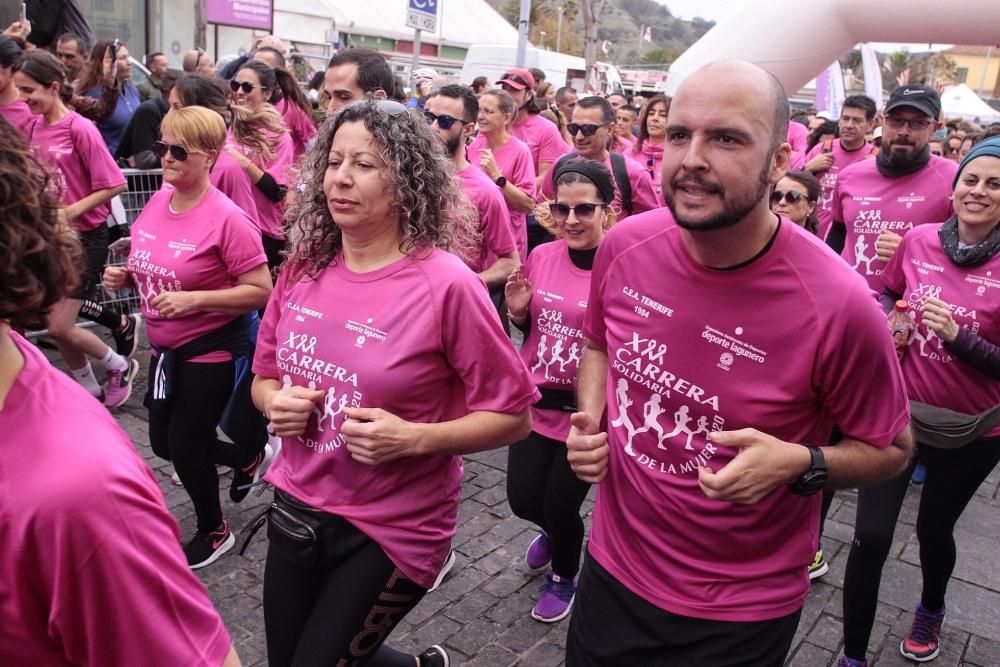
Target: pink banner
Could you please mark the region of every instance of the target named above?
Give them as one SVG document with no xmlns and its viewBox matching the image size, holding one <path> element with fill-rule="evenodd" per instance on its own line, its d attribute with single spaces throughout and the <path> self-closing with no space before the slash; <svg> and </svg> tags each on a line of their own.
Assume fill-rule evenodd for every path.
<svg viewBox="0 0 1000 667">
<path fill-rule="evenodd" d="M 211 23 L 263 30 L 271 32 L 273 24 L 273 0 L 206 0 L 206 21 Z"/>
</svg>

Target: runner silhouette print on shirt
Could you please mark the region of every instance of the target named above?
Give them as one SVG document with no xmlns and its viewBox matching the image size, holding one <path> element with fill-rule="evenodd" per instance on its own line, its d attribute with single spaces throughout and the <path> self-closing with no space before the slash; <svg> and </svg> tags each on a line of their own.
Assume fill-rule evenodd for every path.
<svg viewBox="0 0 1000 667">
<path fill-rule="evenodd" d="M 324 421 L 329 419 L 329 429 L 333 430 L 335 427 L 335 420 L 337 416 L 343 412 L 348 403 L 349 398 L 346 392 L 337 401 L 335 389 L 331 387 L 327 390 L 324 401 L 323 413 L 317 423 L 317 430 L 322 431 Z"/>
<path fill-rule="evenodd" d="M 674 430 L 670 433 L 666 435 L 664 439 L 673 437 L 682 433 L 686 434 L 685 450 L 695 450 L 691 443 L 694 433 L 687 425 L 692 421 L 690 414 L 690 408 L 685 405 L 681 405 L 674 414 L 675 426 Z M 668 449 L 661 444 L 660 449 Z"/>
<path fill-rule="evenodd" d="M 540 338 L 538 344 L 536 351 L 537 360 L 536 364 L 532 367 L 531 372 L 533 373 L 545 364 L 544 356 L 547 349 L 547 336 L 543 334 Z"/>
<path fill-rule="evenodd" d="M 866 275 L 875 275 L 871 267 L 871 263 L 875 260 L 877 255 L 873 255 L 870 259 L 866 254 L 868 246 L 865 240 L 865 236 L 860 235 L 857 240 L 854 248 L 856 260 L 852 268 L 857 270 L 862 262 L 864 262 Z"/>
<path fill-rule="evenodd" d="M 568 358 L 564 361 L 560 361 L 560 372 L 565 371 L 565 366 L 571 362 L 576 362 L 577 366 L 581 360 L 580 352 L 580 348 L 575 340 L 570 346 L 568 350 Z"/>
<path fill-rule="evenodd" d="M 627 409 L 634 404 L 628 396 L 629 383 L 623 378 L 619 378 L 615 394 L 616 401 L 619 411 L 618 417 L 611 422 L 611 426 L 618 427 L 624 426 L 628 435 L 626 443 L 625 452 L 630 456 L 635 457 L 636 453 L 632 447 L 632 441 L 636 433 L 636 429 L 632 424 L 628 416 Z"/>
</svg>

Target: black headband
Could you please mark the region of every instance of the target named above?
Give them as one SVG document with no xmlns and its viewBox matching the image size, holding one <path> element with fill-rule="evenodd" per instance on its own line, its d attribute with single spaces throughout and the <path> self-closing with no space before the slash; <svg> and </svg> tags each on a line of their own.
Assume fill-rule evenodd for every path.
<svg viewBox="0 0 1000 667">
<path fill-rule="evenodd" d="M 577 158 L 566 161 L 563 165 L 559 166 L 553 180 L 553 185 L 557 186 L 560 178 L 567 173 L 577 173 L 589 180 L 596 187 L 600 197 L 605 204 L 610 204 L 614 201 L 615 188 L 611 173 L 603 163 L 593 160 Z"/>
</svg>

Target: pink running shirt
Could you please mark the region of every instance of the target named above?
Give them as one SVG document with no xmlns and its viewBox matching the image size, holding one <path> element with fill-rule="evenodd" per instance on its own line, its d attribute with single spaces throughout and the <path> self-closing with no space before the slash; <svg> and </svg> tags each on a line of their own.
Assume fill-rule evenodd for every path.
<svg viewBox="0 0 1000 667">
<path fill-rule="evenodd" d="M 505 144 L 493 150 L 494 158 L 502 175 L 531 198 L 535 199 L 536 191 L 535 181 L 536 173 L 530 148 L 523 141 L 511 135 Z M 504 198 L 508 208 L 510 222 L 522 263 L 527 260 L 527 244 L 526 213 L 518 210 Z M 472 164 L 479 165 L 480 150 L 490 147 L 485 136 L 480 135 L 476 137 L 467 149 L 467 158 Z"/>
<path fill-rule="evenodd" d="M 265 476 L 270 483 L 303 502 L 345 518 L 380 545 L 392 561 L 419 586 L 430 587 L 444 562 L 455 530 L 462 473 L 461 456 L 411 456 L 373 467 L 353 460 L 340 433 L 344 407 L 381 408 L 410 422 L 435 423 L 457 419 L 475 410 L 518 414 L 538 398 L 529 376 L 503 329 L 482 282 L 454 255 L 435 249 L 421 252 L 421 258 L 407 256 L 373 272 L 355 273 L 346 267 L 342 253 L 314 279 L 287 282 L 288 269 L 279 278 L 259 330 L 253 369 L 258 376 L 280 380 L 281 384 L 314 387 L 327 392 L 314 411 L 303 436 L 283 439 L 283 449 Z"/>
<path fill-rule="evenodd" d="M 947 347 L 921 320 L 923 297 L 934 296 L 951 305 L 952 317 L 959 326 L 995 344 L 1000 344 L 1000 255 L 996 255 L 982 265 L 975 267 L 959 267 L 944 254 L 938 234 L 942 224 L 918 226 L 905 236 L 892 260 L 887 264 L 883 277 L 886 288 L 903 295 L 917 315 L 917 328 L 901 363 L 910 398 L 928 404 L 974 415 L 1000 404 L 1000 382 L 966 362 L 951 356 Z M 1000 424 L 987 433 L 987 437 L 1000 436 Z"/>
<path fill-rule="evenodd" d="M 564 141 L 555 124 L 537 114 L 528 114 L 522 122 L 511 126 L 510 130 L 513 135 L 528 145 L 532 155 L 536 175 L 541 172 L 541 165 L 546 164 L 553 165 L 559 157 L 567 152 L 569 147 Z"/>
<path fill-rule="evenodd" d="M 582 331 L 589 293 L 591 272 L 577 267 L 573 264 L 565 241 L 561 239 L 535 247 L 529 257 L 525 269 L 526 277 L 531 281 L 533 293 L 529 306 L 531 327 L 520 352 L 536 386 L 566 391 L 575 391 L 577 373 L 585 343 Z M 565 441 L 570 430 L 569 413 L 550 409 L 539 409 L 532 406 L 533 431 L 549 438 Z"/>
<path fill-rule="evenodd" d="M 192 574 L 182 553 L 178 525 L 168 510 L 154 476 L 106 409 L 64 373 L 52 368 L 40 352 L 16 333 L 9 333 L 25 360 L 0 413 L 0 428 L 6 436 L 0 463 L 0 589 L 0 655 L 5 665 L 69 666 L 74 665 L 221 665 L 233 643 L 201 582 Z"/>
<path fill-rule="evenodd" d="M 494 263 L 499 257 L 514 252 L 517 248 L 509 220 L 507 206 L 499 187 L 489 179 L 481 169 L 469 163 L 458 175 L 464 191 L 471 202 L 478 216 L 480 232 L 482 236 L 480 255 L 469 267 L 475 272 L 479 273 Z"/>
<path fill-rule="evenodd" d="M 22 99 L 18 99 L 8 105 L 0 104 L 0 116 L 4 117 L 7 121 L 21 132 L 27 138 L 29 125 L 35 117 L 31 112 L 26 103 Z"/>
<path fill-rule="evenodd" d="M 880 231 L 887 230 L 903 236 L 917 225 L 940 222 L 949 218 L 953 213 L 951 202 L 952 186 L 958 167 L 954 162 L 932 155 L 926 167 L 912 174 L 895 178 L 884 178 L 878 171 L 875 160 L 862 160 L 841 171 L 836 184 L 831 212 L 833 220 L 844 221 L 846 228 L 846 236 L 842 256 L 853 269 L 866 278 L 871 288 L 878 293 L 882 288 L 881 276 L 885 264 L 876 257 L 875 243 Z"/>
<path fill-rule="evenodd" d="M 288 186 L 288 173 L 294 162 L 294 144 L 290 134 L 286 132 L 281 134 L 275 149 L 275 158 L 269 162 L 265 163 L 261 156 L 256 154 L 250 156 L 247 150 L 236 142 L 230 131 L 227 135 L 227 144 L 233 145 L 244 155 L 250 157 L 253 164 L 271 176 L 279 186 Z M 284 239 L 284 233 L 282 225 L 282 219 L 284 211 L 284 202 L 275 202 L 268 198 L 255 184 L 252 191 L 257 210 L 257 217 L 256 221 L 261 233 L 275 239 Z"/>
<path fill-rule="evenodd" d="M 62 119 L 51 125 L 46 125 L 42 116 L 34 117 L 27 130 L 28 140 L 36 155 L 49 171 L 61 203 L 65 205 L 76 203 L 98 190 L 111 188 L 126 184 L 126 179 L 110 154 L 102 137 L 94 124 L 73 111 L 69 111 Z M 71 220 L 73 227 L 80 232 L 90 231 L 105 223 L 111 211 L 111 205 L 109 201 Z"/>
<path fill-rule="evenodd" d="M 307 114 L 297 105 L 284 99 L 279 101 L 277 107 L 283 118 L 284 124 L 288 130 L 293 142 L 293 153 L 294 159 L 298 159 L 306 150 L 309 142 L 318 132 L 311 116 Z"/>
<path fill-rule="evenodd" d="M 633 191 L 631 196 L 633 215 L 652 210 L 660 207 L 659 200 L 653 188 L 653 184 L 649 171 L 627 156 L 623 156 L 625 160 L 626 170 Z M 541 192 L 545 199 L 554 200 L 555 194 L 553 184 L 555 165 L 544 175 Z M 619 222 L 631 217 L 622 210 L 621 195 L 617 181 L 613 178 L 615 193 L 612 207 L 617 214 Z M 613 175 L 611 156 L 610 152 L 603 163 Z"/>
<path fill-rule="evenodd" d="M 838 176 L 840 171 L 857 162 L 867 159 L 875 160 L 875 147 L 866 142 L 859 149 L 852 151 L 845 150 L 842 146 L 840 139 L 834 139 L 831 145 L 831 152 L 833 156 L 833 163 L 829 169 L 814 174 L 821 184 L 823 189 L 822 197 L 816 208 L 816 213 L 820 223 L 817 232 L 818 237 L 825 240 L 832 222 L 832 211 L 834 191 Z M 824 144 L 819 143 L 806 155 L 805 164 L 823 152 Z"/>
<path fill-rule="evenodd" d="M 217 160 L 211 171 L 210 178 L 211 183 L 231 200 L 241 210 L 248 216 L 255 226 L 259 228 L 257 207 L 254 197 L 254 186 L 251 182 L 249 176 L 232 155 L 225 150 L 221 151 Z"/>
<path fill-rule="evenodd" d="M 162 189 L 153 195 L 132 227 L 132 241 L 127 266 L 140 295 L 141 312 L 146 321 L 149 340 L 155 346 L 174 349 L 230 322 L 235 316 L 225 313 L 193 311 L 171 319 L 164 318 L 152 305 L 156 296 L 169 291 L 202 291 L 226 289 L 236 285 L 238 277 L 267 262 L 259 234 L 247 216 L 216 188 L 210 187 L 199 203 L 191 209 L 179 214 L 172 211 L 169 205 L 174 189 Z M 231 354 L 219 351 L 198 357 L 192 361 L 213 362 L 230 360 Z"/>
<path fill-rule="evenodd" d="M 716 446 L 706 440 L 708 432 L 752 427 L 791 443 L 824 443 L 834 422 L 853 437 L 879 448 L 887 447 L 910 419 L 904 384 L 880 307 L 866 284 L 816 237 L 784 218 L 770 250 L 750 265 L 729 271 L 715 271 L 698 264 L 687 251 L 668 210 L 659 209 L 612 228 L 601 243 L 594 266 L 584 334 L 608 354 L 607 411 L 610 458 L 607 477 L 599 486 L 589 549 L 591 554 L 628 589 L 664 610 L 689 617 L 723 621 L 758 621 L 785 616 L 801 608 L 809 589 L 807 566 L 814 559 L 821 496 L 801 497 L 780 486 L 755 505 L 742 505 L 707 498 L 698 485 L 698 466 L 717 471 L 732 460 L 738 450 Z"/>
<path fill-rule="evenodd" d="M 798 170 L 803 168 L 805 163 L 805 156 L 808 149 L 808 140 L 809 130 L 803 125 L 795 121 L 788 122 L 787 142 L 791 145 L 792 151 L 789 168 L 793 170 Z"/>
</svg>

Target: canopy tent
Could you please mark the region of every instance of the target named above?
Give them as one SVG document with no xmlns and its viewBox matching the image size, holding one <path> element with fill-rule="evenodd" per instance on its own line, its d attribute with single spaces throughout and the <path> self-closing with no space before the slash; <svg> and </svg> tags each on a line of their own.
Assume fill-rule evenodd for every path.
<svg viewBox="0 0 1000 667">
<path fill-rule="evenodd" d="M 946 118 L 960 118 L 964 120 L 985 123 L 1000 122 L 1000 112 L 993 108 L 982 100 L 974 91 L 965 84 L 959 84 L 946 89 L 941 95 L 943 113 Z"/>
</svg>

